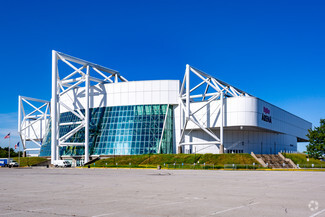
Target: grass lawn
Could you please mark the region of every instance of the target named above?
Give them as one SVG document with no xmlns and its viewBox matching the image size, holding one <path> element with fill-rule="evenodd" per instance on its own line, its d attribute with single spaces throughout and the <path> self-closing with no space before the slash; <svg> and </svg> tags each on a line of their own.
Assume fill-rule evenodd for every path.
<svg viewBox="0 0 325 217">
<path fill-rule="evenodd" d="M 185 154 L 157 154 L 149 155 L 147 154 L 144 155 L 117 156 L 99 160 L 92 164 L 91 163 L 91 167 L 123 167 L 154 168 L 158 165 L 167 168 L 193 168 L 223 168 L 227 164 L 232 164 L 251 165 L 254 163 L 259 166 L 259 163 L 249 154 Z"/>
<path fill-rule="evenodd" d="M 311 158 L 310 157 L 308 162 L 307 160 L 308 158 L 306 154 L 298 153 L 283 153 L 283 155 L 287 158 L 291 159 L 296 165 L 299 164 L 299 167 L 304 168 L 311 168 L 313 163 L 314 165 L 314 167 L 317 168 L 321 167 L 324 168 L 325 166 L 325 162 L 317 159 Z"/>
<path fill-rule="evenodd" d="M 20 157 L 20 165 L 21 167 L 26 166 L 32 166 L 37 164 L 40 163 L 47 161 L 47 159 L 46 158 L 36 157 Z M 19 161 L 18 157 L 14 157 L 13 160 L 17 162 L 19 162 Z"/>
</svg>

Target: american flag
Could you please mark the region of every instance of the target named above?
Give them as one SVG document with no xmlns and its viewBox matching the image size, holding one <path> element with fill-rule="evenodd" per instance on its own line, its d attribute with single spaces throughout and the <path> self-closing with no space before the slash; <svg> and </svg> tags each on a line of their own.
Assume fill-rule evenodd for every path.
<svg viewBox="0 0 325 217">
<path fill-rule="evenodd" d="M 17 149 L 18 146 L 19 148 L 19 142 L 15 145 L 15 149 Z"/>
<path fill-rule="evenodd" d="M 10 133 L 9 133 L 3 138 L 5 139 L 10 138 Z"/>
</svg>

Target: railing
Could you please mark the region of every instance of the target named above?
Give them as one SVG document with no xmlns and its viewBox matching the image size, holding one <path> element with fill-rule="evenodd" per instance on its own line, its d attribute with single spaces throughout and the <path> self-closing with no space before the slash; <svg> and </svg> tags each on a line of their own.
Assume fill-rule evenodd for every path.
<svg viewBox="0 0 325 217">
<path fill-rule="evenodd" d="M 253 170 L 266 168 L 259 164 L 256 165 L 252 164 L 225 164 L 224 167 L 225 170 L 229 169 L 232 170 L 242 169 L 247 170 Z"/>
<path fill-rule="evenodd" d="M 122 168 L 126 169 L 129 168 L 129 169 L 136 168 L 155 168 L 159 167 L 161 169 L 168 169 L 172 170 L 181 169 L 204 170 L 215 170 L 219 169 L 232 170 L 236 170 L 240 169 L 249 170 L 261 169 L 265 167 L 259 164 L 233 164 L 217 165 L 213 164 L 197 163 L 190 164 L 186 163 L 165 163 L 161 165 L 133 165 L 130 163 L 126 165 L 120 165 L 117 163 L 113 165 L 112 164 L 106 165 L 108 164 L 102 165 L 96 165 L 96 163 L 88 164 L 88 168 L 94 167 L 111 168 L 117 168 L 115 169 Z"/>
<path fill-rule="evenodd" d="M 287 163 L 284 163 L 280 164 L 282 163 L 272 164 L 266 163 L 266 167 L 268 168 L 279 169 L 295 169 L 293 166 Z"/>
<path fill-rule="evenodd" d="M 309 168 L 314 169 L 312 168 L 317 169 L 325 169 L 325 165 L 323 164 L 297 164 L 297 168 L 306 168 L 311 169 Z"/>
<path fill-rule="evenodd" d="M 263 165 L 257 164 L 228 164 L 220 165 L 200 163 L 196 163 L 190 164 L 186 163 L 165 163 L 161 165 L 134 165 L 130 163 L 126 165 L 120 165 L 117 163 L 113 165 L 112 164 L 106 165 L 108 164 L 102 165 L 96 165 L 96 163 L 93 163 L 88 165 L 89 168 L 93 167 L 112 168 L 125 168 L 123 169 L 130 168 L 128 169 L 135 168 L 150 168 L 154 169 L 158 166 L 162 169 L 183 169 L 206 170 L 215 170 L 219 169 L 232 170 L 248 170 L 265 169 L 269 168 L 270 169 L 296 169 L 291 166 L 291 165 L 286 163 L 281 165 L 277 164 L 266 164 L 266 167 L 261 166 Z M 325 165 L 317 164 L 303 164 L 301 165 L 297 164 L 298 169 L 325 169 Z"/>
</svg>

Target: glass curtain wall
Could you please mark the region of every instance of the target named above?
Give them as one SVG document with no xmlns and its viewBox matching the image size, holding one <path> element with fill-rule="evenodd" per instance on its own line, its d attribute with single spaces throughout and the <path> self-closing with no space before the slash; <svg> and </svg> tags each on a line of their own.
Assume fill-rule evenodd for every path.
<svg viewBox="0 0 325 217">
<path fill-rule="evenodd" d="M 98 108 L 90 109 L 90 136 L 89 141 L 90 155 L 128 155 L 164 153 L 173 153 L 173 117 L 172 106 L 164 105 L 135 105 L 133 106 L 122 106 Z M 77 156 L 84 155 L 84 147 L 80 146 L 60 147 L 60 156 Z M 50 156 L 51 149 L 50 146 L 50 130 L 41 149 L 40 156 Z M 60 114 L 60 123 L 79 121 L 79 118 L 70 112 Z M 84 128 L 68 139 L 68 142 L 84 142 Z M 60 126 L 60 137 L 72 130 L 75 126 L 70 125 Z M 84 109 L 80 111 L 84 114 Z"/>
</svg>

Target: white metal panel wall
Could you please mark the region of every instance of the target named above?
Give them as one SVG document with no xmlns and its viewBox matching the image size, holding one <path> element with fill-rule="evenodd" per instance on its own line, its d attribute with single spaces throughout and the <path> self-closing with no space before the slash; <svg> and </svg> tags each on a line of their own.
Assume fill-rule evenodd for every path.
<svg viewBox="0 0 325 217">
<path fill-rule="evenodd" d="M 278 132 L 295 136 L 300 138 L 307 139 L 306 135 L 312 126 L 311 123 L 304 120 L 294 115 L 255 97 L 232 97 L 225 99 L 225 122 L 224 120 L 225 127 L 246 126 L 251 126 L 263 128 Z M 213 128 L 219 128 L 221 120 L 220 115 L 220 101 L 215 101 L 210 103 L 210 105 L 205 107 L 195 114 L 196 118 L 202 125 Z M 267 122 L 262 120 L 262 115 L 264 111 L 265 107 L 270 113 L 265 115 L 271 116 L 272 123 Z M 202 106 L 204 102 L 191 103 L 191 110 L 192 112 Z M 189 122 L 187 129 L 200 129 L 194 123 Z M 176 114 L 181 115 L 182 111 L 178 108 Z"/>
<path fill-rule="evenodd" d="M 290 135 L 273 133 L 269 132 L 240 130 L 236 131 L 234 130 L 224 131 L 224 141 L 225 153 L 227 153 L 227 150 L 241 150 L 245 153 L 253 152 L 256 154 L 274 154 L 282 151 L 291 152 L 297 152 L 297 141 L 295 136 Z M 219 150 L 217 145 L 185 145 L 185 153 L 195 152 L 200 153 L 211 153 L 218 154 Z M 186 133 L 185 140 L 187 142 L 191 142 L 212 141 L 212 138 L 202 131 L 200 130 L 194 130 L 189 134 Z M 219 136 L 219 132 L 215 131 L 215 135 Z"/>
<path fill-rule="evenodd" d="M 92 86 L 90 89 L 90 108 L 103 107 L 113 106 L 134 105 L 159 104 L 169 104 L 171 105 L 178 104 L 179 84 L 179 80 L 156 80 L 152 81 L 134 81 L 130 82 L 110 83 L 105 84 L 101 85 Z M 84 108 L 85 100 L 84 88 L 77 88 L 70 91 L 66 94 L 62 96 L 61 100 L 70 107 L 75 110 Z M 67 109 L 61 106 L 60 111 L 61 113 L 69 111 Z M 72 98 L 73 102 L 69 99 Z"/>
<path fill-rule="evenodd" d="M 258 121 L 257 126 L 272 130 L 274 131 L 281 132 L 301 138 L 305 139 L 309 139 L 307 137 L 308 129 L 312 128 L 312 124 L 311 123 L 300 118 L 286 111 L 266 102 L 262 100 L 258 99 L 257 98 L 258 105 L 256 113 L 257 113 Z M 270 113 L 269 115 L 272 117 L 272 123 L 266 122 L 262 120 L 262 116 L 264 108 L 265 108 L 269 109 Z"/>
</svg>

